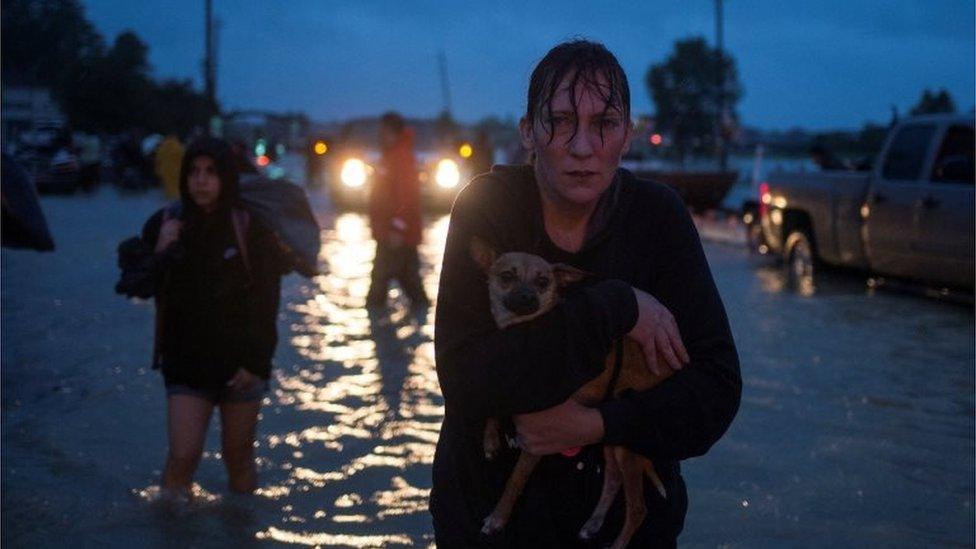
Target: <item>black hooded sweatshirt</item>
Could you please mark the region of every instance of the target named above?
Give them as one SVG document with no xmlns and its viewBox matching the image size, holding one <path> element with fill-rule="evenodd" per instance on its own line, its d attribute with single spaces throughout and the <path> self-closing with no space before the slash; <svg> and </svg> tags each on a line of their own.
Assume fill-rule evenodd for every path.
<svg viewBox="0 0 976 549">
<path fill-rule="evenodd" d="M 445 401 L 445 415 L 433 465 L 433 487 L 430 504 L 438 547 L 573 547 L 581 544 L 576 535 L 596 505 L 602 484 L 602 453 L 599 445 L 590 446 L 574 457 L 545 456 L 529 480 L 504 532 L 489 539 L 479 534 L 480 526 L 497 502 L 518 455 L 512 450 L 486 462 L 482 445 L 485 419 L 547 409 L 569 398 L 577 388 L 600 373 L 613 342 L 629 332 L 637 320 L 637 305 L 631 286 L 649 292 L 673 313 L 692 362 L 655 388 L 608 401 L 600 407 L 605 429 L 604 443 L 628 447 L 653 459 L 669 495 L 664 501 L 653 488 L 644 489 L 649 512 L 631 547 L 673 546 L 682 528 L 688 499 L 677 462 L 704 454 L 729 426 L 738 408 L 741 386 L 738 359 L 724 308 L 715 286 L 692 220 L 677 194 L 665 186 L 637 179 L 620 169 L 612 186 L 602 195 L 582 249 L 575 254 L 559 249 L 549 238 L 544 228 L 540 199 L 532 168 L 496 166 L 491 172 L 475 179 L 459 196 L 454 205 L 442 269 L 436 316 L 435 348 L 438 377 Z M 567 263 L 599 275 L 591 282 L 573 286 L 553 310 L 535 320 L 498 330 L 490 313 L 486 276 L 470 256 L 469 245 L 475 235 L 491 243 L 500 252 L 519 251 L 537 254 L 552 262 Z M 622 491 L 603 526 L 598 543 L 611 542 L 622 525 Z"/>
<path fill-rule="evenodd" d="M 190 145 L 183 158 L 180 177 L 180 203 L 160 210 L 147 221 L 142 232 L 142 240 L 148 249 L 154 249 L 164 219 L 179 218 L 183 223 L 179 241 L 160 254 L 159 268 L 152 270 L 158 311 L 158 363 L 167 382 L 213 391 L 222 389 L 238 369 L 242 367 L 264 379 L 269 377 L 272 358 L 277 341 L 276 320 L 280 297 L 280 280 L 285 262 L 275 236 L 250 215 L 245 237 L 246 262 L 232 222 L 232 209 L 244 210 L 238 203 L 238 175 L 229 149 L 219 140 L 205 139 Z M 205 155 L 214 160 L 221 183 L 218 205 L 213 212 L 205 213 L 193 202 L 188 192 L 188 176 L 193 160 Z"/>
</svg>

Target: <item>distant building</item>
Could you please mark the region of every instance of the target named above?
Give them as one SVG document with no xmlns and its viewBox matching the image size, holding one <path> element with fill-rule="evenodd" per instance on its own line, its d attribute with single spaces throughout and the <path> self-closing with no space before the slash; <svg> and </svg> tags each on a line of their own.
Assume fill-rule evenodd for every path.
<svg viewBox="0 0 976 549">
<path fill-rule="evenodd" d="M 224 138 L 234 141 L 241 141 L 252 147 L 257 140 L 262 139 L 269 143 L 282 144 L 289 150 L 304 150 L 306 138 L 309 130 L 309 123 L 307 117 L 303 114 L 290 113 L 278 114 L 265 111 L 250 110 L 252 111 L 236 111 L 228 113 L 222 117 L 222 133 Z"/>
<path fill-rule="evenodd" d="M 66 119 L 52 97 L 50 89 L 38 87 L 3 86 L 0 95 L 0 133 L 4 144 L 8 144 L 13 137 L 29 131 L 47 128 L 60 128 L 65 124 Z"/>
</svg>

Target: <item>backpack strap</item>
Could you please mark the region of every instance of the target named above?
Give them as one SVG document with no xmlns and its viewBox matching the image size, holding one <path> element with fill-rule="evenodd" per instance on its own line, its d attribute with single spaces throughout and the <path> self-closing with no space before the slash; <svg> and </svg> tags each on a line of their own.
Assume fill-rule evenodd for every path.
<svg viewBox="0 0 976 549">
<path fill-rule="evenodd" d="M 167 274 L 163 274 L 163 281 L 157 289 L 154 299 L 155 305 L 155 316 L 154 337 L 151 368 L 155 369 L 160 369 L 162 360 L 162 345 L 165 310 L 164 288 L 168 279 Z M 179 212 L 175 206 L 171 204 L 162 209 L 162 219 L 160 227 L 172 218 L 179 216 Z"/>
<path fill-rule="evenodd" d="M 250 215 L 246 210 L 234 207 L 231 211 L 231 218 L 238 246 L 247 272 L 250 278 L 252 271 L 247 241 L 247 236 L 250 225 Z"/>
</svg>

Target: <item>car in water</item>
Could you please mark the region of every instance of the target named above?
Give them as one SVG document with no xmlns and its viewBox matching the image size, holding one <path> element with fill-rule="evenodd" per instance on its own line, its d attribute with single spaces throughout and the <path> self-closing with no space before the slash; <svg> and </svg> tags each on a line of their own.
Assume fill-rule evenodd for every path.
<svg viewBox="0 0 976 549">
<path fill-rule="evenodd" d="M 324 178 L 334 205 L 341 209 L 361 210 L 368 207 L 369 195 L 379 174 L 380 152 L 374 149 L 357 149 L 351 148 L 336 153 L 331 161 L 324 167 L 328 172 Z M 416 152 L 418 172 L 417 176 L 420 186 L 422 208 L 429 211 L 449 211 L 459 191 L 470 179 L 472 175 L 468 173 L 460 157 L 452 152 L 436 150 Z"/>
<path fill-rule="evenodd" d="M 974 184 L 976 180 L 974 165 L 974 121 L 971 116 L 942 114 L 910 117 L 892 128 L 871 172 L 834 170 L 817 173 L 775 172 L 759 186 L 759 211 L 763 244 L 786 261 L 791 284 L 801 289 L 813 289 L 815 266 L 823 264 L 860 270 L 877 277 L 891 277 L 970 291 L 974 288 L 974 233 Z"/>
</svg>

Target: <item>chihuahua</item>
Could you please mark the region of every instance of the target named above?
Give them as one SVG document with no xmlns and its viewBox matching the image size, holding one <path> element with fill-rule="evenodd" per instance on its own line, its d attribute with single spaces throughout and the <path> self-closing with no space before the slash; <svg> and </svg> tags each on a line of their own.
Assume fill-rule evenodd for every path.
<svg viewBox="0 0 976 549">
<path fill-rule="evenodd" d="M 471 257 L 487 273 L 491 313 L 499 329 L 537 318 L 557 306 L 562 288 L 591 275 L 572 266 L 561 264 L 551 264 L 538 256 L 525 253 L 511 252 L 500 255 L 482 239 L 475 237 L 470 244 Z M 622 446 L 604 446 L 605 472 L 602 493 L 595 509 L 580 531 L 579 537 L 587 541 L 596 536 L 603 524 L 606 515 L 622 484 L 625 497 L 625 522 L 611 549 L 624 549 L 645 518 L 646 512 L 643 477 L 647 476 L 662 497 L 667 497 L 665 489 L 650 460 Z M 648 367 L 638 344 L 627 337 L 606 357 L 603 373 L 578 389 L 572 398 L 585 406 L 596 407 L 608 394 L 617 395 L 624 390 L 646 390 L 658 384 L 671 375 L 671 369 L 665 369 L 665 374 L 655 374 Z M 528 479 L 541 457 L 522 451 L 501 497 L 493 511 L 484 521 L 482 533 L 490 535 L 503 529 Z M 500 448 L 502 436 L 499 418 L 490 418 L 485 422 L 484 445 L 486 459 L 492 459 Z M 615 385 L 614 372 L 618 349 L 623 349 Z"/>
</svg>

